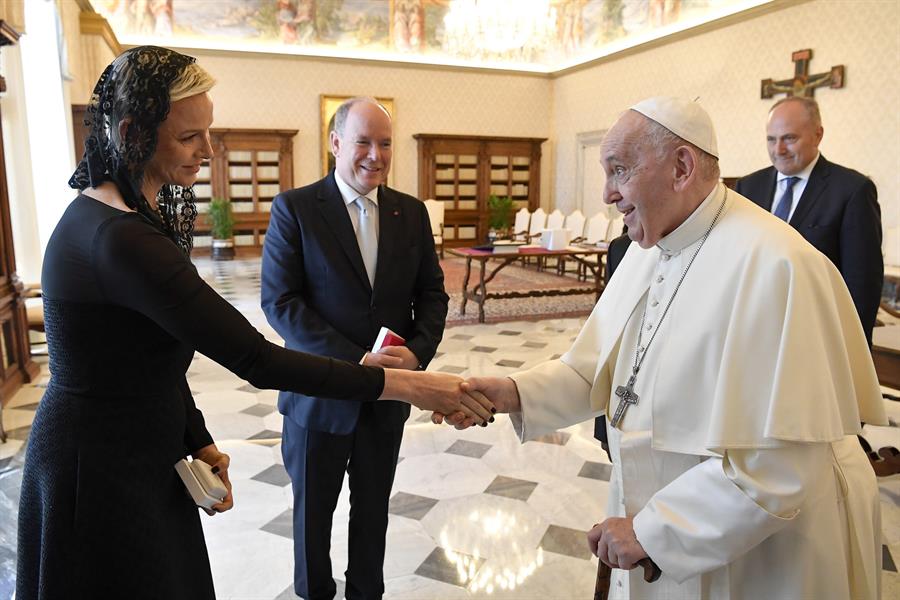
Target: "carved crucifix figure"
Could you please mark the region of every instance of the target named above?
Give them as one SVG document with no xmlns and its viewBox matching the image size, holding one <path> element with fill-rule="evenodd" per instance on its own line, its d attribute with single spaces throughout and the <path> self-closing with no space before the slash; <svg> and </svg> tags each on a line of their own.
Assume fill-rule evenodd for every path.
<svg viewBox="0 0 900 600">
<path fill-rule="evenodd" d="M 793 79 L 777 81 L 766 79 L 761 81 L 761 99 L 772 98 L 775 94 L 784 93 L 788 96 L 813 97 L 815 88 L 827 86 L 834 89 L 844 87 L 844 65 L 833 66 L 829 72 L 809 75 L 809 63 L 812 57 L 812 49 L 804 49 L 792 53 L 792 60 L 795 64 L 795 73 Z"/>
</svg>

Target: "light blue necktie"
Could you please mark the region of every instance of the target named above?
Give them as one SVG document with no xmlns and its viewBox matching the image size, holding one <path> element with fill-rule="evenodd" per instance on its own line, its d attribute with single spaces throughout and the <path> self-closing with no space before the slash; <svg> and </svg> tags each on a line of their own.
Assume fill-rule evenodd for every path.
<svg viewBox="0 0 900 600">
<path fill-rule="evenodd" d="M 776 207 L 774 214 L 786 222 L 788 221 L 793 201 L 792 187 L 799 181 L 799 177 L 792 176 L 785 179 L 786 186 L 783 194 Z"/>
<path fill-rule="evenodd" d="M 359 210 L 357 234 L 357 239 L 368 277 L 371 286 L 374 287 L 374 281 L 377 263 L 378 241 L 373 215 L 370 211 L 376 209 L 371 200 L 364 196 L 360 196 L 354 202 Z"/>
</svg>

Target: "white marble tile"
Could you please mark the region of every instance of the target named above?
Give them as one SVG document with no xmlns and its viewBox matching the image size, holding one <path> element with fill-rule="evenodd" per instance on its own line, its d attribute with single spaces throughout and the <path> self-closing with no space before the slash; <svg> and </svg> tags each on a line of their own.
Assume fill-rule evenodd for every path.
<svg viewBox="0 0 900 600">
<path fill-rule="evenodd" d="M 574 529 L 587 531 L 596 523 L 600 522 L 605 518 L 609 487 L 607 482 L 583 478 L 559 477 L 541 477 L 546 480 L 536 487 L 527 501 L 547 522 Z"/>
<path fill-rule="evenodd" d="M 291 540 L 261 531 L 234 529 L 228 533 L 207 540 L 212 571 L 218 598 L 228 598 L 236 600 L 270 600 L 283 591 L 293 580 L 293 552 Z M 220 519 L 226 515 L 222 514 L 213 519 Z"/>
<path fill-rule="evenodd" d="M 471 596 L 464 588 L 452 585 L 439 581 L 414 575 L 409 575 L 385 580 L 385 599 L 396 600 L 461 600 L 471 598 Z"/>
<path fill-rule="evenodd" d="M 442 499 L 481 493 L 496 478 L 496 473 L 478 459 L 447 454 L 416 456 L 407 458 L 398 465 L 393 487 L 394 491 L 402 491 L 432 498 Z"/>
<path fill-rule="evenodd" d="M 521 444 L 513 437 L 514 442 L 497 444 L 482 457 L 482 461 L 491 467 L 500 474 L 507 475 L 520 472 L 524 469 L 534 471 L 535 475 L 533 480 L 541 482 L 550 476 L 560 476 L 575 477 L 581 469 L 585 460 L 570 451 L 564 446 L 541 442 L 531 441 Z"/>
</svg>

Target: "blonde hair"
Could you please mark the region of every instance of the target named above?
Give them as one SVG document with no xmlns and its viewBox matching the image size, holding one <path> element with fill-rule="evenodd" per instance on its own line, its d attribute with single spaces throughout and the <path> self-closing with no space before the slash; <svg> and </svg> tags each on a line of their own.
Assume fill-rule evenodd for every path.
<svg viewBox="0 0 900 600">
<path fill-rule="evenodd" d="M 169 90 L 170 102 L 174 102 L 188 97 L 207 92 L 215 85 L 216 81 L 209 73 L 195 62 L 188 65 L 172 83 Z"/>
</svg>

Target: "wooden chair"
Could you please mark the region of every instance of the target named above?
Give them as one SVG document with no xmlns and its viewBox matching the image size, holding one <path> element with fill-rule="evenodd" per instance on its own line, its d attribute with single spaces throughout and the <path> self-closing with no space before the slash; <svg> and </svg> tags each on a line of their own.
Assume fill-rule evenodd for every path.
<svg viewBox="0 0 900 600">
<path fill-rule="evenodd" d="M 534 243 L 536 238 L 540 237 L 542 232 L 545 227 L 547 216 L 542 208 L 538 208 L 532 213 L 528 231 L 528 239 L 529 243 Z M 523 257 L 521 260 L 522 264 L 531 264 L 533 259 L 529 257 Z"/>
<path fill-rule="evenodd" d="M 570 243 L 574 244 L 582 242 L 584 233 L 586 219 L 582 212 L 577 209 L 565 218 L 564 229 L 570 230 Z M 558 274 L 563 275 L 567 272 L 566 267 L 566 262 L 565 258 L 561 258 L 558 263 L 557 270 Z M 580 268 L 577 268 L 574 272 L 580 273 Z M 580 262 L 576 265 L 580 267 Z"/>
<path fill-rule="evenodd" d="M 38 301 L 42 298 L 42 292 L 40 284 L 25 284 L 25 290 L 24 297 L 26 301 L 26 315 L 29 338 L 44 338 L 45 333 L 44 318 L 42 302 Z M 36 351 L 35 348 L 46 344 L 46 339 L 39 339 L 36 341 L 30 341 L 31 355 L 46 354 L 46 351 Z"/>
<path fill-rule="evenodd" d="M 423 202 L 428 213 L 435 247 L 438 252 L 441 259 L 444 258 L 443 246 L 444 232 L 444 213 L 445 207 L 444 203 L 433 199 L 428 199 Z"/>
<path fill-rule="evenodd" d="M 527 208 L 522 208 L 516 213 L 513 228 L 513 239 L 521 241 L 528 241 L 529 227 L 531 215 Z"/>
<path fill-rule="evenodd" d="M 601 242 L 609 241 L 610 221 L 605 212 L 599 212 L 588 220 L 584 238 L 584 244 L 595 245 Z M 587 266 L 580 264 L 579 279 L 586 280 L 587 275 Z M 584 260 L 588 262 L 594 262 L 600 259 L 599 257 L 585 257 Z"/>
</svg>

